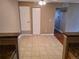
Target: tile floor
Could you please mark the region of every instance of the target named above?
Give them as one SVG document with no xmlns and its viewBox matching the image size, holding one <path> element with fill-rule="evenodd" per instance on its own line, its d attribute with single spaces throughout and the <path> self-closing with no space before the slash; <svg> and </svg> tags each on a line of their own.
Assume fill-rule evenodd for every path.
<svg viewBox="0 0 79 59">
<path fill-rule="evenodd" d="M 34 35 L 30 36 L 22 36 L 18 41 L 18 43 L 19 47 L 18 45 L 19 49 L 19 59 L 62 59 L 62 55 L 63 47 L 62 45 L 54 36 L 50 35 Z"/>
</svg>

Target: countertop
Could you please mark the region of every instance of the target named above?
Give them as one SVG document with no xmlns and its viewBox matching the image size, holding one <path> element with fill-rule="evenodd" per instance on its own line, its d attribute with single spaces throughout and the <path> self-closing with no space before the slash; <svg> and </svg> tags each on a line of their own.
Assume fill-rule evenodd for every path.
<svg viewBox="0 0 79 59">
<path fill-rule="evenodd" d="M 8 37 L 13 36 L 18 36 L 20 34 L 18 33 L 0 33 L 0 37 L 5 37 L 10 36 Z"/>
<path fill-rule="evenodd" d="M 72 37 L 76 36 L 79 36 L 79 32 L 65 32 L 64 34 L 67 36 L 72 36 L 70 37 L 74 36 Z"/>
</svg>

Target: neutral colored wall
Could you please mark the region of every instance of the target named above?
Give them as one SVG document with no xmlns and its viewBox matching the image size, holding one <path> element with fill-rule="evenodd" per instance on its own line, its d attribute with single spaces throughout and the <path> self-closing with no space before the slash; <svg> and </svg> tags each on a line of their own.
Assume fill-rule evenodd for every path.
<svg viewBox="0 0 79 59">
<path fill-rule="evenodd" d="M 18 8 L 18 4 L 17 0 L 0 0 L 0 33 L 15 33 L 20 32 L 19 19 Z"/>
<path fill-rule="evenodd" d="M 61 20 L 61 26 L 59 31 L 62 32 L 79 32 L 79 11 L 78 13 L 79 9 L 79 4 L 70 4 L 66 5 L 63 5 L 65 6 L 60 5 L 61 9 L 63 7 L 67 7 L 67 11 L 65 12 L 63 12 L 63 16 Z"/>
<path fill-rule="evenodd" d="M 66 20 L 65 18 L 66 22 L 65 32 L 79 32 L 79 4 L 71 4 L 69 8 L 68 9 L 67 13 L 66 14 L 66 18 L 65 16 Z"/>
</svg>

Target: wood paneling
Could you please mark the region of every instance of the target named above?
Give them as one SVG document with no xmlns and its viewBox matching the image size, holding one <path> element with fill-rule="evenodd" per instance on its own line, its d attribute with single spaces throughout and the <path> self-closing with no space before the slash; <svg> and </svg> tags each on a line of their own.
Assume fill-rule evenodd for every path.
<svg viewBox="0 0 79 59">
<path fill-rule="evenodd" d="M 41 33 L 52 34 L 53 34 L 54 30 L 54 20 L 55 10 L 56 6 L 52 4 L 48 4 L 48 5 L 41 7 Z"/>
<path fill-rule="evenodd" d="M 16 43 L 17 40 L 16 37 L 11 37 L 13 38 L 7 37 L 3 38 L 5 37 L 1 38 L 0 39 L 0 45 L 16 45 L 17 41 Z"/>
</svg>

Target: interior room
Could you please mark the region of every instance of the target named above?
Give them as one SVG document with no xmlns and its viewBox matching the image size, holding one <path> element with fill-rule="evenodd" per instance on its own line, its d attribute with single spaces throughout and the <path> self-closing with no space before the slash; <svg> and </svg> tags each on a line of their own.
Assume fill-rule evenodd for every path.
<svg viewBox="0 0 79 59">
<path fill-rule="evenodd" d="M 0 0 L 0 59 L 79 59 L 79 27 L 79 9 L 79 1 L 77 0 Z"/>
</svg>

